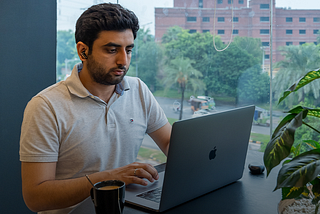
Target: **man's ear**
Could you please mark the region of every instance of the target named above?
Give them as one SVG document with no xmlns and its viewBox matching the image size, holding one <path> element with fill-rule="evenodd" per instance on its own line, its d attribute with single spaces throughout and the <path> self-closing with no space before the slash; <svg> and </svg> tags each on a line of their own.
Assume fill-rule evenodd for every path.
<svg viewBox="0 0 320 214">
<path fill-rule="evenodd" d="M 87 45 L 82 42 L 78 42 L 76 46 L 78 55 L 81 61 L 86 61 L 88 57 L 87 58 L 89 50 L 89 49 Z"/>
</svg>

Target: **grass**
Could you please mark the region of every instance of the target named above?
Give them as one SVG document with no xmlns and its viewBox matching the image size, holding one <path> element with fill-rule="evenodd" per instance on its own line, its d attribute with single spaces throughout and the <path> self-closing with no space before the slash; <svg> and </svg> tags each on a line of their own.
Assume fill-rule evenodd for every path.
<svg viewBox="0 0 320 214">
<path fill-rule="evenodd" d="M 155 161 L 159 163 L 163 163 L 166 162 L 166 157 L 162 152 L 161 150 L 147 148 L 145 147 L 140 147 L 140 149 L 138 155 L 138 159 L 147 160 L 151 160 Z"/>
<path fill-rule="evenodd" d="M 263 152 L 264 152 L 265 149 L 267 144 L 270 140 L 270 136 L 268 135 L 261 134 L 257 133 L 251 133 L 250 138 L 250 140 L 254 141 L 258 141 L 262 143 L 261 144 L 260 151 Z"/>
</svg>

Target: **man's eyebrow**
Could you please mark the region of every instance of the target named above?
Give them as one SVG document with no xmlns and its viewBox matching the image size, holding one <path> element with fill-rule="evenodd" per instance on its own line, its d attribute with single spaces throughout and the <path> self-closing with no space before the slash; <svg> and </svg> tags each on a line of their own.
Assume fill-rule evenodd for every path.
<svg viewBox="0 0 320 214">
<path fill-rule="evenodd" d="M 121 47 L 121 45 L 116 43 L 110 42 L 108 43 L 103 46 L 110 47 Z M 130 48 L 132 47 L 133 49 L 134 45 L 135 44 L 131 44 L 125 47 Z"/>
</svg>

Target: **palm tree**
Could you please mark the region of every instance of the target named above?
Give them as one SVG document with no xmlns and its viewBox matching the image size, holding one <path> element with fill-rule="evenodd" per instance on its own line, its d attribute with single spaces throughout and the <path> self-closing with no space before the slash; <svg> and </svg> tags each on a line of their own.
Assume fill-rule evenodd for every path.
<svg viewBox="0 0 320 214">
<path fill-rule="evenodd" d="M 183 119 L 182 118 L 183 105 L 184 97 L 184 93 L 186 88 L 192 88 L 194 91 L 199 90 L 203 90 L 205 89 L 205 85 L 202 80 L 198 79 L 203 76 L 200 71 L 194 69 L 192 65 L 192 64 L 196 62 L 187 58 L 180 57 L 170 61 L 169 65 L 164 68 L 165 77 L 164 77 L 163 81 L 166 88 L 167 89 L 174 85 L 178 83 L 179 87 L 181 90 L 181 102 L 179 120 Z"/>
<path fill-rule="evenodd" d="M 320 47 L 313 44 L 313 43 L 306 44 L 297 46 L 293 45 L 280 47 L 279 50 L 282 51 L 282 55 L 286 58 L 285 59 L 277 63 L 276 67 L 281 69 L 277 73 L 273 81 L 273 89 L 276 98 L 280 98 L 282 96 L 282 92 L 286 90 L 290 85 L 293 82 L 298 79 L 302 76 L 309 71 L 316 69 L 320 67 Z M 298 96 L 299 101 L 303 101 L 305 96 L 310 92 L 312 92 L 315 99 L 319 98 L 320 86 L 320 81 L 314 81 L 303 88 L 303 89 L 296 92 Z M 287 104 L 288 108 L 293 101 L 293 96 Z"/>
</svg>

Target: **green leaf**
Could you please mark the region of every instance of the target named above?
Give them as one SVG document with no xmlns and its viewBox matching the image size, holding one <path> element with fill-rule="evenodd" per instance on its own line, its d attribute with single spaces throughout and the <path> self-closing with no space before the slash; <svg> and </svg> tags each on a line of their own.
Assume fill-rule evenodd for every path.
<svg viewBox="0 0 320 214">
<path fill-rule="evenodd" d="M 293 159 L 288 163 L 284 165 L 280 170 L 278 175 L 277 184 L 276 188 L 274 190 L 285 187 L 303 187 L 309 182 L 313 181 L 317 177 L 320 172 L 320 149 L 316 149 L 301 154 Z"/>
<path fill-rule="evenodd" d="M 319 142 L 312 140 L 305 140 L 302 142 L 305 142 L 310 148 L 315 149 L 319 149 L 320 147 L 320 146 Z"/>
<path fill-rule="evenodd" d="M 309 72 L 298 80 L 285 91 L 282 96 L 279 100 L 278 104 L 284 100 L 289 94 L 296 91 L 316 79 L 320 78 L 320 69 L 317 70 Z"/>
<path fill-rule="evenodd" d="M 267 172 L 267 176 L 268 176 L 271 170 L 290 154 L 291 148 L 294 142 L 294 138 L 295 130 L 302 125 L 302 121 L 303 113 L 305 112 L 301 112 L 293 118 L 290 122 L 288 121 L 276 134 L 270 141 L 267 145 L 264 154 L 264 164 L 266 168 Z"/>
<path fill-rule="evenodd" d="M 282 200 L 287 199 L 291 199 L 299 197 L 304 191 L 304 187 L 286 187 L 282 188 Z"/>
</svg>

